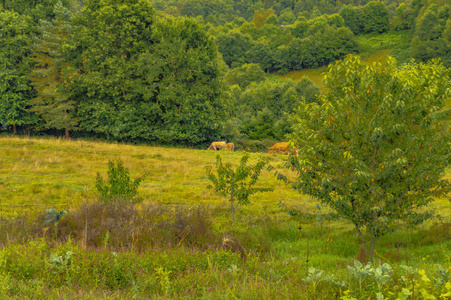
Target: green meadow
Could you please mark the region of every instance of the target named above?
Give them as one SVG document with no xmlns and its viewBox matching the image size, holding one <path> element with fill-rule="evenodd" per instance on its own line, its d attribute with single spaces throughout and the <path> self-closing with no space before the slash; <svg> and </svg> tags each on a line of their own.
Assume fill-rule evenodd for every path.
<svg viewBox="0 0 451 300">
<path fill-rule="evenodd" d="M 434 217 L 418 227 L 409 227 L 400 223 L 398 229 L 380 239 L 372 266 L 366 264 L 366 258 L 360 248 L 360 240 L 353 227 L 313 199 L 299 194 L 274 176 L 275 170 L 294 177 L 284 166 L 286 156 L 277 154 L 251 153 L 251 164 L 261 157 L 267 158 L 274 169 L 261 174 L 258 186 L 274 188 L 273 192 L 258 193 L 250 197 L 251 205 L 239 207 L 236 213 L 236 226 L 232 226 L 229 201 L 206 188 L 209 184 L 204 167 L 214 165 L 218 154 L 227 162 L 237 166 L 244 152 L 239 150 L 234 152 L 143 146 L 104 142 L 3 136 L 0 140 L 0 227 L 0 296 L 4 299 L 449 299 L 451 295 L 450 271 L 451 267 L 451 204 L 449 199 L 438 199 L 426 209 L 434 210 Z M 138 204 L 104 204 L 99 201 L 95 184 L 97 173 L 106 179 L 108 161 L 122 161 L 133 179 L 146 175 L 138 190 L 143 201 Z M 44 227 L 45 209 L 67 212 L 55 226 Z M 355 260 L 361 261 L 363 265 L 355 265 Z M 451 179 L 451 170 L 445 175 Z"/>
</svg>

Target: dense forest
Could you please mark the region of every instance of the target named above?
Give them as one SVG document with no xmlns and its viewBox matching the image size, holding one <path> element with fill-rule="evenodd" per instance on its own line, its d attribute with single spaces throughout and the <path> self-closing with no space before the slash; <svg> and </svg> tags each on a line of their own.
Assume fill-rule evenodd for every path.
<svg viewBox="0 0 451 300">
<path fill-rule="evenodd" d="M 398 59 L 399 64 L 410 61 L 425 62 L 438 57 L 446 67 L 451 67 L 451 5 L 448 0 L 375 1 L 355 0 L 332 1 L 328 0 L 163 0 L 0 0 L 0 120 L 3 132 L 17 134 L 49 134 L 130 142 L 203 147 L 213 140 L 235 141 L 239 147 L 254 149 L 263 148 L 271 141 L 282 141 L 291 130 L 290 115 L 301 101 L 316 102 L 321 91 L 307 76 L 298 80 L 284 79 L 280 76 L 293 71 L 323 67 L 352 53 L 362 53 L 356 40 L 362 36 L 373 36 L 399 31 L 410 40 L 410 55 Z"/>
</svg>

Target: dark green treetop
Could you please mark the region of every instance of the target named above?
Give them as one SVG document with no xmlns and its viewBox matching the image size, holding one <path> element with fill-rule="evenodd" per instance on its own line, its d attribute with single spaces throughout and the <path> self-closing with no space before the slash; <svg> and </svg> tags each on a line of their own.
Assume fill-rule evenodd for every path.
<svg viewBox="0 0 451 300">
<path fill-rule="evenodd" d="M 30 18 L 19 14 L 13 11 L 5 10 L 0 10 L 0 109 L 0 123 L 13 126 L 15 134 L 17 125 L 29 124 L 33 124 L 37 122 L 36 115 L 30 111 L 30 100 L 34 97 L 34 93 L 29 76 L 33 61 L 32 56 L 32 52 L 33 48 L 32 44 L 33 26 Z"/>
<path fill-rule="evenodd" d="M 211 139 L 219 134 L 225 114 L 221 97 L 221 88 L 216 46 L 201 24 L 193 19 L 181 18 L 177 19 L 158 16 L 146 0 L 106 1 L 92 0 L 86 2 L 81 12 L 74 19 L 74 33 L 71 43 L 65 50 L 66 59 L 74 68 L 68 86 L 72 98 L 78 101 L 78 116 L 82 129 L 124 140 L 128 139 L 174 143 L 196 144 Z"/>
</svg>

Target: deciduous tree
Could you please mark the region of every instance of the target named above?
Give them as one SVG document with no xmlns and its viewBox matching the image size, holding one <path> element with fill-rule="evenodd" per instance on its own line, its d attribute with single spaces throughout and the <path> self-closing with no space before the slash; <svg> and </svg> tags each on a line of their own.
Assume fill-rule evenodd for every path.
<svg viewBox="0 0 451 300">
<path fill-rule="evenodd" d="M 315 198 L 334 209 L 339 215 L 353 224 L 366 247 L 368 256 L 372 258 L 377 240 L 401 221 L 413 223 L 421 222 L 424 216 L 417 210 L 426 206 L 437 197 L 445 196 L 451 189 L 450 181 L 443 177 L 445 169 L 449 165 L 451 152 L 450 110 L 443 107 L 451 95 L 449 76 L 451 71 L 436 62 L 412 64 L 397 67 L 394 58 L 383 64 L 364 65 L 357 56 L 349 56 L 344 60 L 330 66 L 324 80 L 327 89 L 319 98 L 319 103 L 301 103 L 294 117 L 295 128 L 292 139 L 298 150 L 298 156 L 290 155 L 289 164 L 298 174 L 292 188 Z M 361 229 L 366 228 L 366 235 Z"/>
<path fill-rule="evenodd" d="M 31 19 L 12 11 L 4 10 L 0 8 L 0 104 L 0 122 L 6 125 L 12 125 L 15 134 L 17 125 L 32 124 L 36 123 L 37 119 L 34 113 L 30 112 L 30 101 L 34 96 L 34 91 L 32 88 L 29 74 L 33 61 L 31 56 L 32 52 L 32 39 L 33 27 Z"/>
<path fill-rule="evenodd" d="M 389 30 L 389 13 L 383 2 L 377 1 L 369 1 L 362 9 L 360 19 L 363 32 L 368 33 L 374 32 L 381 33 L 385 32 Z"/>
<path fill-rule="evenodd" d="M 220 155 L 217 156 L 216 164 L 217 168 L 216 171 L 217 175 L 214 174 L 211 166 L 207 166 L 206 169 L 207 176 L 211 183 L 212 184 L 207 187 L 215 190 L 215 192 L 223 196 L 230 196 L 232 218 L 233 226 L 235 225 L 235 212 L 239 205 L 246 205 L 250 203 L 249 198 L 252 195 L 258 192 L 271 191 L 271 188 L 258 188 L 254 187 L 258 180 L 262 169 L 267 164 L 266 160 L 260 158 L 258 162 L 254 165 L 248 165 L 249 154 L 245 154 L 241 159 L 239 166 L 234 169 L 230 163 L 223 163 Z"/>
<path fill-rule="evenodd" d="M 86 2 L 81 12 L 74 19 L 74 34 L 70 46 L 66 47 L 65 57 L 74 68 L 72 75 L 68 82 L 72 97 L 79 102 L 77 114 L 83 129 L 111 136 L 116 139 L 127 140 L 154 140 L 167 143 L 197 144 L 210 139 L 218 135 L 226 114 L 221 97 L 220 73 L 218 65 L 217 50 L 213 40 L 197 20 L 182 18 L 159 18 L 146 0 L 92 0 Z"/>
<path fill-rule="evenodd" d="M 354 34 L 356 34 L 360 33 L 361 29 L 359 17 L 359 12 L 354 6 L 350 5 L 345 5 L 340 9 L 339 13 L 342 17 L 344 19 L 345 25 L 345 26 L 349 27 Z"/>
<path fill-rule="evenodd" d="M 230 66 L 238 66 L 243 63 L 246 51 L 252 46 L 252 42 L 251 38 L 247 35 L 241 33 L 241 32 L 234 31 L 226 34 L 221 34 L 217 37 L 216 42 L 219 51 L 222 55 L 225 62 Z"/>
</svg>

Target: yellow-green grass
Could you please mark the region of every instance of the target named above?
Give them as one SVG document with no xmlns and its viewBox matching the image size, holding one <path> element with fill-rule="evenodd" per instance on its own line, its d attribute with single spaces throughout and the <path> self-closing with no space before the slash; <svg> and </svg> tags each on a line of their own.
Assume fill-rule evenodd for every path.
<svg viewBox="0 0 451 300">
<path fill-rule="evenodd" d="M 227 206 L 227 199 L 218 196 L 206 187 L 209 183 L 205 171 L 205 166 L 214 166 L 217 154 L 221 155 L 224 161 L 237 165 L 244 152 L 219 152 L 204 150 L 132 145 L 78 140 L 67 141 L 62 139 L 50 138 L 45 139 L 14 137 L 0 137 L 0 208 L 3 215 L 20 212 L 24 210 L 41 211 L 47 208 L 66 209 L 83 201 L 96 199 L 95 179 L 98 172 L 106 179 L 108 161 L 121 160 L 129 170 L 132 178 L 136 178 L 145 174 L 147 178 L 140 184 L 139 193 L 144 200 L 167 205 L 214 205 Z M 251 205 L 241 208 L 240 213 L 244 215 L 261 212 L 280 214 L 282 210 L 278 205 L 280 200 L 290 207 L 295 207 L 307 213 L 312 213 L 317 201 L 301 195 L 285 184 L 275 179 L 274 172 L 265 171 L 261 175 L 260 186 L 274 188 L 273 192 L 259 193 L 251 197 Z M 255 162 L 259 156 L 267 157 L 276 169 L 290 175 L 289 171 L 282 167 L 287 156 L 252 152 L 250 160 Z M 451 205 L 447 199 L 438 199 L 431 206 L 443 216 L 451 217 Z M 451 170 L 447 170 L 446 176 L 451 178 Z"/>
<path fill-rule="evenodd" d="M 184 204 L 188 205 L 226 203 L 226 199 L 220 197 L 205 187 L 209 184 L 205 171 L 205 166 L 213 166 L 219 153 L 225 162 L 238 163 L 244 152 L 218 152 L 202 150 L 144 146 L 76 140 L 67 141 L 53 138 L 43 139 L 12 137 L 0 137 L 0 154 L 0 207 L 3 213 L 7 214 L 25 209 L 40 210 L 51 207 L 64 209 L 88 199 L 96 199 L 95 177 L 98 171 L 102 177 L 107 178 L 107 161 L 122 160 L 129 170 L 131 179 L 146 175 L 145 179 L 140 185 L 139 194 L 146 201 L 151 201 L 163 204 Z M 281 182 L 276 180 L 274 174 L 265 170 L 261 177 L 261 186 L 274 188 L 274 192 L 256 194 L 251 198 L 252 210 L 267 207 L 276 208 L 277 201 L 283 201 L 292 204 L 302 202 L 304 207 L 311 207 L 315 205 Z M 251 160 L 255 162 L 259 155 L 267 157 L 276 168 L 282 168 L 285 157 L 281 155 L 252 153 Z"/>
<path fill-rule="evenodd" d="M 213 299 L 338 299 L 336 288 L 324 282 L 317 295 L 304 281 L 308 266 L 316 267 L 351 283 L 347 288 L 360 299 L 368 299 L 376 294 L 376 285 L 367 280 L 364 292 L 359 294 L 356 280 L 349 276 L 346 268 L 355 258 L 359 259 L 359 239 L 348 223 L 340 220 L 329 222 L 318 216 L 312 219 L 294 219 L 276 204 L 280 201 L 306 213 L 313 213 L 317 202 L 299 194 L 276 179 L 273 172 L 263 171 L 260 185 L 274 188 L 274 192 L 260 193 L 251 197 L 251 205 L 238 209 L 237 226 L 232 229 L 227 199 L 219 197 L 205 187 L 208 183 L 204 167 L 215 163 L 216 155 L 220 153 L 224 161 L 238 164 L 244 152 L 218 152 L 203 150 L 142 146 L 75 140 L 0 137 L 0 199 L 3 211 L 2 215 L 20 211 L 24 206 L 37 210 L 48 208 L 68 209 L 87 199 L 96 199 L 95 178 L 98 171 L 105 179 L 109 160 L 122 160 L 131 173 L 132 178 L 147 174 L 138 191 L 145 201 L 152 201 L 167 205 L 193 205 L 202 204 L 220 208 L 215 211 L 213 230 L 246 246 L 248 255 L 246 260 L 241 260 L 238 252 L 222 251 L 222 248 L 200 251 L 188 246 L 163 246 L 157 249 L 147 246 L 138 253 L 130 247 L 130 251 L 109 249 L 107 235 L 102 247 L 84 249 L 79 236 L 59 245 L 51 240 L 26 238 L 22 245 L 8 241 L 0 251 L 0 288 L 20 299 L 34 298 L 45 299 L 146 299 L 151 295 L 156 299 L 198 299 L 202 297 Z M 446 260 L 449 233 L 450 201 L 441 199 L 430 205 L 449 221 L 413 229 L 398 231 L 381 238 L 377 248 L 377 258 L 392 265 L 407 264 L 428 270 L 428 277 L 435 272 L 429 269 L 437 263 L 448 264 Z M 64 255 L 73 250 L 73 260 L 68 269 L 55 269 L 48 256 L 52 254 Z M 254 163 L 260 155 L 267 157 L 275 168 L 289 175 L 288 170 L 282 168 L 286 156 L 252 153 L 251 159 Z M 170 290 L 168 295 L 160 277 L 156 275 L 157 268 L 170 272 Z M 386 291 L 400 291 L 403 286 L 396 280 Z M 404 274 L 397 271 L 396 278 Z M 300 222 L 303 230 L 297 230 Z M 74 209 L 62 222 L 71 216 Z"/>
<path fill-rule="evenodd" d="M 298 81 L 305 77 L 311 80 L 314 85 L 318 87 L 321 91 L 324 89 L 324 85 L 323 80 L 324 75 L 327 71 L 327 67 L 323 65 L 323 67 L 315 69 L 307 69 L 296 71 L 292 71 L 280 77 L 287 79 L 293 79 L 294 81 Z M 390 54 L 390 50 L 386 49 L 387 50 L 382 50 L 362 60 L 364 63 L 371 64 L 375 62 L 381 62 L 386 61 Z"/>
<path fill-rule="evenodd" d="M 293 81 L 298 81 L 302 79 L 304 77 L 306 77 L 312 81 L 314 85 L 321 89 L 321 91 L 324 87 L 323 82 L 324 73 L 327 72 L 327 68 L 328 67 L 324 66 L 323 67 L 316 69 L 305 69 L 297 71 L 292 71 L 280 77 L 287 79 L 289 78 L 295 80 Z"/>
<path fill-rule="evenodd" d="M 292 71 L 280 77 L 287 79 L 288 78 L 295 80 L 293 81 L 298 81 L 304 77 L 306 77 L 312 81 L 314 85 L 323 90 L 324 86 L 323 81 L 324 73 L 327 72 L 327 66 L 322 67 L 317 69 L 307 69 L 296 71 Z M 385 49 L 363 59 L 362 59 L 364 63 L 369 64 L 376 62 L 385 62 L 390 54 L 390 49 Z"/>
</svg>

